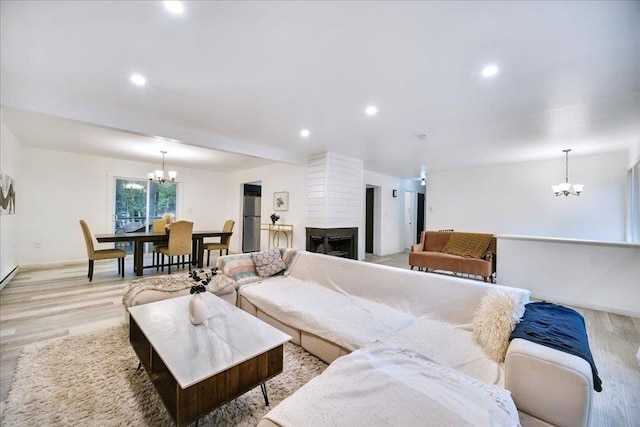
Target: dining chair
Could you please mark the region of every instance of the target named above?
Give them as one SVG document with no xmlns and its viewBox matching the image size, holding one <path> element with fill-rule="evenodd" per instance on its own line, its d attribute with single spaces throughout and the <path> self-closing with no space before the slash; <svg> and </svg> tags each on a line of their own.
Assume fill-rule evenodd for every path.
<svg viewBox="0 0 640 427">
<path fill-rule="evenodd" d="M 124 264 L 126 252 L 120 249 L 113 248 L 111 249 L 105 249 L 95 250 L 93 242 L 93 237 L 88 226 L 84 220 L 79 220 L 85 241 L 89 260 L 88 269 L 88 277 L 90 282 L 92 281 L 94 266 L 94 260 L 111 259 L 118 259 L 118 274 L 124 277 Z"/>
<path fill-rule="evenodd" d="M 209 266 L 210 260 L 210 254 L 212 250 L 219 250 L 220 257 L 222 254 L 222 250 L 226 250 L 227 256 L 229 252 L 229 245 L 231 234 L 220 238 L 220 242 L 203 243 L 204 250 L 207 250 L 207 267 Z M 223 232 L 232 232 L 232 231 L 236 222 L 230 219 L 226 221 L 223 227 Z"/>
<path fill-rule="evenodd" d="M 160 242 L 162 243 L 157 243 L 153 245 L 153 265 L 155 265 L 158 272 L 160 265 L 160 258 L 161 254 L 159 248 L 168 246 L 166 242 Z M 152 221 L 152 233 L 165 233 L 166 231 L 165 226 L 166 228 L 167 222 L 165 219 L 156 219 Z"/>
<path fill-rule="evenodd" d="M 164 272 L 164 257 L 166 254 L 169 258 L 168 269 L 168 274 L 170 274 L 174 256 L 182 257 L 182 264 L 184 267 L 185 255 L 188 255 L 188 262 L 189 270 L 191 270 L 192 240 L 193 222 L 185 221 L 178 221 L 171 224 L 171 227 L 169 233 L 168 245 L 159 248 L 159 251 L 162 255 L 161 267 Z M 178 257 L 178 262 L 176 265 L 180 264 Z"/>
</svg>

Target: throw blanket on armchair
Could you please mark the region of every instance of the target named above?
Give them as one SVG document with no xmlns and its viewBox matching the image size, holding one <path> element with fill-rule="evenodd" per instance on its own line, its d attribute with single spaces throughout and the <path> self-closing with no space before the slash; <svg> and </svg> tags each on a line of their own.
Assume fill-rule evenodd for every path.
<svg viewBox="0 0 640 427">
<path fill-rule="evenodd" d="M 580 314 L 569 308 L 544 301 L 526 304 L 524 316 L 516 326 L 509 339 L 521 338 L 555 349 L 569 353 L 585 359 L 591 366 L 593 376 L 594 388 L 597 392 L 602 391 L 602 383 L 590 350 L 584 319 Z"/>
</svg>

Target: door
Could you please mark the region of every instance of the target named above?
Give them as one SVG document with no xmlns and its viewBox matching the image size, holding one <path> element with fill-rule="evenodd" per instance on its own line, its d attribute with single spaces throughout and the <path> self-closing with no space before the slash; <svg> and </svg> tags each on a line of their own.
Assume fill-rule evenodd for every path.
<svg viewBox="0 0 640 427">
<path fill-rule="evenodd" d="M 158 219 L 167 213 L 173 214 L 175 219 L 177 208 L 177 183 L 160 183 L 153 181 L 123 178 L 115 178 L 114 223 L 114 232 L 118 234 L 149 230 L 153 219 Z M 129 253 L 133 253 L 133 246 L 131 242 L 115 244 L 116 248 L 122 249 Z M 147 245 L 148 250 L 151 245 Z"/>
<path fill-rule="evenodd" d="M 366 230 L 365 239 L 365 253 L 373 253 L 374 247 L 373 243 L 374 237 L 374 188 L 366 188 L 366 221 L 365 226 Z"/>
<path fill-rule="evenodd" d="M 114 233 L 121 234 L 145 230 L 147 214 L 147 194 L 148 182 L 145 180 L 141 180 L 121 178 L 115 178 L 114 223 Z M 117 242 L 114 246 L 119 249 L 123 250 L 128 254 L 132 254 L 134 246 L 132 242 Z"/>
<path fill-rule="evenodd" d="M 417 193 L 416 217 L 416 225 L 417 237 L 416 242 L 420 241 L 421 234 L 424 230 L 425 220 L 425 194 Z"/>
<path fill-rule="evenodd" d="M 405 194 L 405 215 L 404 224 L 405 222 L 404 239 L 405 239 L 404 244 L 405 249 L 409 249 L 414 242 L 414 229 L 413 224 L 414 220 L 413 199 L 413 193 L 406 191 Z"/>
</svg>

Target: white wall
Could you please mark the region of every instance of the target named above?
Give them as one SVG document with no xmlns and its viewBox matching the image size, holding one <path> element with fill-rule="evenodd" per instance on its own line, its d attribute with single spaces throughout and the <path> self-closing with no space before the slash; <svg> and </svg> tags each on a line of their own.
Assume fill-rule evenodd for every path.
<svg viewBox="0 0 640 427">
<path fill-rule="evenodd" d="M 19 142 L 2 121 L 0 132 L 0 172 L 8 175 L 14 179 L 16 198 L 15 214 L 11 215 L 0 215 L 0 279 L 3 287 L 9 281 L 8 277 L 11 273 L 19 264 L 18 250 L 19 234 L 19 220 L 23 206 L 22 203 L 22 197 L 24 189 L 20 166 L 19 168 L 22 147 Z"/>
<path fill-rule="evenodd" d="M 364 259 L 365 241 L 364 225 L 365 221 L 366 185 L 379 187 L 380 191 L 375 194 L 380 200 L 376 200 L 376 209 L 379 205 L 379 215 L 374 215 L 375 219 L 379 219 L 379 223 L 374 225 L 374 242 L 379 236 L 379 253 L 373 254 L 383 256 L 404 251 L 404 192 L 409 191 L 413 193 L 413 211 L 416 211 L 415 202 L 417 192 L 423 192 L 424 188 L 416 182 L 365 170 L 364 175 L 362 214 L 363 231 L 359 235 L 359 245 L 360 259 Z M 393 189 L 398 190 L 398 197 L 394 198 L 392 194 Z M 375 252 L 378 245 L 373 244 Z M 415 235 L 415 224 L 413 230 Z"/>
<path fill-rule="evenodd" d="M 430 172 L 427 177 L 427 230 L 447 229 L 504 234 L 557 237 L 609 241 L 623 241 L 625 236 L 625 192 L 627 164 L 627 152 L 618 152 L 598 155 L 569 157 L 569 182 L 585 184 L 584 192 L 580 196 L 556 197 L 549 186 L 564 181 L 565 169 L 564 158 L 455 171 Z"/>
<path fill-rule="evenodd" d="M 635 143 L 631 147 L 629 151 L 628 158 L 628 169 L 632 168 L 636 163 L 640 162 L 640 136 Z"/>
<path fill-rule="evenodd" d="M 520 287 L 530 290 L 533 298 L 550 300 L 557 303 L 574 305 L 599 310 L 603 310 L 631 316 L 640 317 L 640 245 L 628 243 L 610 243 L 544 238 L 531 238 L 519 236 L 498 236 L 497 283 L 501 285 Z"/>
<path fill-rule="evenodd" d="M 273 192 L 289 191 L 289 210 L 276 212 L 280 217 L 278 223 L 293 225 L 293 248 L 304 250 L 306 246 L 306 237 L 305 233 L 306 221 L 305 167 L 301 166 L 282 163 L 273 163 L 273 164 L 257 168 L 231 173 L 229 179 L 229 192 L 227 202 L 231 210 L 229 217 L 236 220 L 236 228 L 230 244 L 230 252 L 241 252 L 242 232 L 242 206 L 243 184 L 260 181 L 262 185 L 262 195 L 261 222 L 267 224 L 271 222 L 269 216 L 274 213 L 273 200 Z M 262 231 L 261 236 L 261 249 L 267 249 L 268 245 L 267 231 Z M 284 240 L 281 240 L 280 246 L 284 246 Z"/>
<path fill-rule="evenodd" d="M 323 153 L 310 157 L 306 169 L 307 197 L 307 226 L 317 228 L 334 228 L 357 227 L 362 234 L 362 205 L 363 201 L 361 189 L 363 182 L 363 164 L 361 160 L 331 153 Z"/>
<path fill-rule="evenodd" d="M 21 266 L 86 260 L 86 248 L 78 221 L 83 218 L 88 224 L 93 234 L 113 232 L 114 177 L 144 178 L 147 171 L 154 169 L 157 165 L 108 158 L 23 147 L 22 152 L 19 208 L 21 212 L 19 226 L 20 239 L 18 256 Z M 184 169 L 176 169 L 178 173 L 179 193 L 177 219 L 193 220 L 195 230 L 220 229 L 230 212 L 226 203 L 228 195 L 228 174 Z"/>
</svg>

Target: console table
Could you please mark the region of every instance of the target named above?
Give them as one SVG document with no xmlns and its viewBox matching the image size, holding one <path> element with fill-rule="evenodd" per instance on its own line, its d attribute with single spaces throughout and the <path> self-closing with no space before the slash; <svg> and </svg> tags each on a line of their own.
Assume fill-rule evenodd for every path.
<svg viewBox="0 0 640 427">
<path fill-rule="evenodd" d="M 268 231 L 269 237 L 268 235 L 269 248 L 274 247 L 280 247 L 280 240 L 283 235 L 286 242 L 287 248 L 292 248 L 293 242 L 293 225 L 285 224 L 261 224 L 261 230 Z"/>
</svg>

